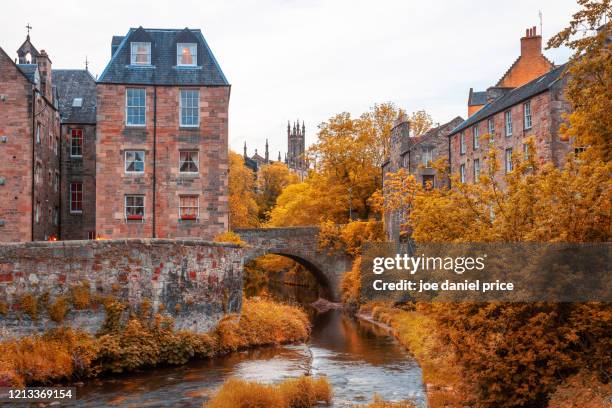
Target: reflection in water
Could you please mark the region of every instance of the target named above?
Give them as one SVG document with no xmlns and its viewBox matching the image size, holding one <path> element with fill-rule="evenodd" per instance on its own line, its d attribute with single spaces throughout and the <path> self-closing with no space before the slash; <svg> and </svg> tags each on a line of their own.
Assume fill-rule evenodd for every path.
<svg viewBox="0 0 612 408">
<path fill-rule="evenodd" d="M 309 343 L 251 350 L 209 360 L 194 362 L 180 367 L 158 368 L 113 379 L 103 379 L 93 380 L 77 390 L 78 400 L 72 406 L 95 407 L 200 407 L 228 377 L 232 377 L 265 382 L 274 382 L 304 374 L 326 375 L 334 387 L 334 407 L 344 407 L 370 400 L 375 392 L 387 400 L 398 400 L 410 399 L 422 407 L 427 406 L 420 369 L 412 357 L 381 329 L 368 323 L 356 321 L 335 310 L 323 313 L 312 312 L 313 326 L 312 336 Z M 316 299 L 316 293 L 307 293 L 304 288 L 285 286 L 275 291 L 276 297 L 282 300 L 306 304 Z"/>
</svg>

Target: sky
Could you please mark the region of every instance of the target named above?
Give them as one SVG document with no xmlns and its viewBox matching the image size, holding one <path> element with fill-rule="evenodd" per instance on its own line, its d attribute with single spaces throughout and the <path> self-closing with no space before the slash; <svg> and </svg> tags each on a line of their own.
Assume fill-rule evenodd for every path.
<svg viewBox="0 0 612 408">
<path fill-rule="evenodd" d="M 46 49 L 55 68 L 84 68 L 86 57 L 93 76 L 100 74 L 110 59 L 112 35 L 125 35 L 130 27 L 161 28 L 200 28 L 232 87 L 229 116 L 229 145 L 240 153 L 246 140 L 251 155 L 256 147 L 262 152 L 267 137 L 272 159 L 287 148 L 286 129 L 287 121 L 303 120 L 306 125 L 306 144 L 315 143 L 318 124 L 345 110 L 356 117 L 377 103 L 392 102 L 408 112 L 425 109 L 436 122 L 443 123 L 459 115 L 466 117 L 468 89 L 483 90 L 495 84 L 520 53 L 520 38 L 528 27 L 540 26 L 538 11 L 542 11 L 543 43 L 567 24 L 578 7 L 574 0 L 445 0 L 411 1 L 310 0 L 216 0 L 172 1 L 108 0 L 100 1 L 74 0 L 47 1 L 3 1 L 0 17 L 0 46 L 12 57 L 25 38 L 27 22 L 32 26 L 31 39 L 38 50 Z M 558 64 L 566 62 L 571 52 L 566 49 L 543 51 L 549 59 Z"/>
</svg>

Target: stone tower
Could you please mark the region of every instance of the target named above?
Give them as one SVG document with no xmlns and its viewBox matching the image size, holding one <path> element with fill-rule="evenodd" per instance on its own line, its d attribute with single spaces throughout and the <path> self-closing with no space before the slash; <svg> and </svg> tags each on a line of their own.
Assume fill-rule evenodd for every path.
<svg viewBox="0 0 612 408">
<path fill-rule="evenodd" d="M 301 127 L 298 120 L 292 127 L 289 121 L 287 126 L 288 152 L 285 161 L 289 168 L 295 170 L 306 170 L 305 149 L 305 125 L 303 121 Z"/>
</svg>

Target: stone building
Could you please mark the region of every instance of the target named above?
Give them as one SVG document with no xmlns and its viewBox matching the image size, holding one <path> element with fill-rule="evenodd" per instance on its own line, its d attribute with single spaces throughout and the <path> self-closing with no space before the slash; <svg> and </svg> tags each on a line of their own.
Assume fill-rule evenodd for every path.
<svg viewBox="0 0 612 408">
<path fill-rule="evenodd" d="M 61 240 L 84 239 L 95 239 L 96 185 L 96 87 L 95 80 L 88 70 L 72 69 L 52 70 L 54 83 L 57 88 L 61 123 L 60 180 L 61 201 L 60 210 L 60 236 Z"/>
<path fill-rule="evenodd" d="M 44 50 L 38 51 L 31 42 L 29 34 L 17 52 L 17 63 L 0 47 L 0 242 L 56 239 L 59 234 L 59 207 L 60 203 L 59 182 L 60 119 L 55 89 L 52 79 L 52 63 L 48 55 Z"/>
<path fill-rule="evenodd" d="M 524 158 L 528 154 L 526 141 L 533 136 L 538 162 L 551 162 L 557 166 L 562 166 L 564 158 L 571 149 L 571 142 L 559 139 L 558 130 L 563 120 L 562 116 L 571 109 L 563 94 L 567 79 L 563 74 L 565 66 L 559 66 L 525 84 L 494 98 L 481 109 L 452 131 L 449 136 L 451 160 L 451 173 L 459 175 L 461 182 L 477 182 L 485 165 L 486 153 L 489 147 L 495 148 L 501 166 L 495 178 L 503 187 L 505 175 L 513 170 L 513 155 L 519 154 Z"/>
<path fill-rule="evenodd" d="M 545 74 L 554 68 L 554 64 L 545 57 L 542 52 L 542 36 L 537 34 L 536 26 L 526 29 L 525 36 L 520 39 L 520 54 L 514 62 L 493 87 L 491 87 L 485 91 L 474 91 L 470 88 L 468 96 L 468 117 L 472 115 L 496 98 L 508 92 L 512 89 L 520 87 L 526 84 L 536 78 Z"/>
<path fill-rule="evenodd" d="M 111 44 L 112 58 L 97 82 L 96 201 L 96 233 L 104 238 L 127 237 L 200 237 L 209 239 L 228 229 L 228 110 L 230 86 L 199 29 L 145 29 L 131 28 L 124 37 L 114 36 Z"/>
<path fill-rule="evenodd" d="M 441 178 L 431 164 L 440 159 L 449 159 L 449 153 L 448 134 L 465 120 L 459 116 L 444 124 L 435 126 L 421 135 L 411 136 L 410 131 L 410 124 L 406 115 L 402 113 L 395 122 L 391 132 L 390 156 L 382 166 L 383 176 L 383 185 L 388 173 L 394 173 L 403 168 L 415 177 L 417 181 L 427 188 L 438 188 L 449 185 L 448 177 Z M 389 240 L 395 241 L 399 240 L 402 234 L 401 225 L 405 220 L 405 214 L 399 212 L 385 213 L 385 231 Z"/>
</svg>

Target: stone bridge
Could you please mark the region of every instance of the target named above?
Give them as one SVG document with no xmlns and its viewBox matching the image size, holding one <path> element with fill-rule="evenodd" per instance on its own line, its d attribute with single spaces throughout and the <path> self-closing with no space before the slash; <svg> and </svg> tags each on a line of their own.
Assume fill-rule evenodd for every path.
<svg viewBox="0 0 612 408">
<path fill-rule="evenodd" d="M 318 246 L 318 227 L 284 227 L 282 228 L 238 229 L 234 231 L 248 244 L 244 259 L 245 263 L 260 256 L 268 254 L 274 254 L 287 257 L 306 267 L 315 277 L 321 289 L 321 296 L 333 301 L 340 301 L 340 284 L 342 276 L 345 272 L 351 269 L 352 259 L 343 253 L 330 253 L 325 250 L 320 250 Z"/>
</svg>

